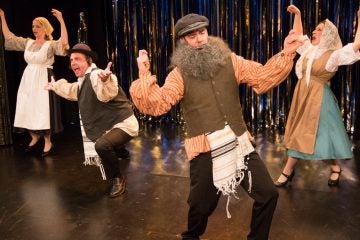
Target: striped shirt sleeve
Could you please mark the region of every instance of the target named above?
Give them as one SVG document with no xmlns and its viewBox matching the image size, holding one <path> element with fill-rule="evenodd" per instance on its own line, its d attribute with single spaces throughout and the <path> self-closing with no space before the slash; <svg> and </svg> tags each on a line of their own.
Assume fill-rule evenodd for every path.
<svg viewBox="0 0 360 240">
<path fill-rule="evenodd" d="M 175 104 L 182 99 L 184 92 L 184 83 L 181 74 L 176 67 L 174 70 L 170 72 L 165 81 L 164 85 L 161 88 L 156 82 L 156 77 L 151 75 L 150 73 L 146 75 L 140 75 L 139 79 L 135 80 L 131 85 L 130 90 L 130 94 L 134 103 L 138 110 L 146 114 L 157 116 L 165 113 Z M 201 153 L 210 151 L 210 147 L 204 134 L 185 139 L 185 150 L 189 161 Z"/>
<path fill-rule="evenodd" d="M 270 58 L 265 65 L 263 65 L 255 61 L 247 60 L 242 57 L 232 53 L 231 57 L 234 68 L 235 74 L 238 84 L 244 83 L 248 85 L 253 88 L 256 93 L 261 94 L 267 91 L 281 83 L 288 75 L 292 69 L 293 65 L 293 59 L 294 55 L 290 54 L 290 55 L 282 53 L 277 54 Z"/>
<path fill-rule="evenodd" d="M 204 134 L 193 137 L 185 139 L 185 149 L 187 156 L 188 160 L 191 160 L 197 156 L 201 153 L 207 152 L 210 151 L 210 146 L 208 141 L 205 135 Z"/>
<path fill-rule="evenodd" d="M 163 86 L 161 87 L 156 83 L 157 81 L 156 76 L 151 76 L 151 74 L 144 75 L 140 75 L 139 79 L 135 80 L 131 85 L 130 90 L 130 94 L 134 103 L 138 110 L 146 114 L 154 116 L 158 116 L 163 114 L 169 111 L 173 105 L 174 105 L 182 99 L 184 92 L 184 85 L 182 77 L 178 69 L 176 68 L 170 72 L 166 78 Z"/>
</svg>

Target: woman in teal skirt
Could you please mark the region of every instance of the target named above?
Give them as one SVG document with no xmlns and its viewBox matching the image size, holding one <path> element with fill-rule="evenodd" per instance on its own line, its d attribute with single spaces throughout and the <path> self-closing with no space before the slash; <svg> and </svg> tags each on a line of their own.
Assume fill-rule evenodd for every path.
<svg viewBox="0 0 360 240">
<path fill-rule="evenodd" d="M 298 78 L 299 79 L 295 89 L 287 122 L 284 139 L 286 148 L 288 149 L 288 160 L 281 174 L 275 184 L 277 187 L 283 187 L 290 183 L 295 173 L 294 169 L 298 159 L 311 160 L 326 160 L 325 162 L 329 164 L 331 173 L 328 182 L 328 186 L 338 186 L 341 170 L 336 160 L 352 159 L 351 143 L 345 129 L 336 99 L 329 86 L 330 79 L 334 76 L 340 65 L 349 65 L 360 59 L 360 40 L 359 23 L 358 25 L 354 42 L 350 43 L 343 47 L 336 26 L 327 19 L 320 23 L 312 33 L 311 40 L 306 36 L 303 37 L 304 43 L 297 51 L 301 56 L 297 62 L 295 70 Z M 300 10 L 295 5 L 290 5 L 287 10 L 295 15 L 293 28 L 296 34 L 303 34 Z M 360 10 L 357 11 L 358 20 L 360 16 Z"/>
</svg>

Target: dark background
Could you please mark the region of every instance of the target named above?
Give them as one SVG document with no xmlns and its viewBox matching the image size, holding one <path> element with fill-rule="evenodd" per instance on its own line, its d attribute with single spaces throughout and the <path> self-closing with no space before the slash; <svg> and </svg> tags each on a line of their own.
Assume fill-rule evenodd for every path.
<svg viewBox="0 0 360 240">
<path fill-rule="evenodd" d="M 103 15 L 103 1 L 97 0 L 76 0 L 72 1 L 44 0 L 1 0 L 0 7 L 4 10 L 9 29 L 17 36 L 28 37 L 33 38 L 31 26 L 33 19 L 40 16 L 45 17 L 50 21 L 54 29 L 53 36 L 57 40 L 60 36 L 60 25 L 56 18 L 51 13 L 51 9 L 55 8 L 62 12 L 68 32 L 70 47 L 77 43 L 77 31 L 79 24 L 79 14 L 81 11 L 85 13 L 86 21 L 88 28 L 88 34 L 89 44 L 93 50 L 97 52 L 99 56 L 97 63 L 99 67 L 105 67 L 107 62 L 105 54 L 105 37 Z M 16 100 L 16 95 L 23 71 L 26 65 L 23 56 L 24 52 L 5 51 L 5 60 L 7 81 L 8 87 L 11 123 L 13 121 L 15 112 Z M 54 70 L 56 78 L 65 78 L 71 82 L 76 81 L 75 76 L 69 68 L 69 61 L 68 57 L 63 57 L 55 56 Z M 77 123 L 78 116 L 77 109 L 77 103 L 61 99 L 63 118 L 64 125 L 69 124 Z"/>
<path fill-rule="evenodd" d="M 359 6 L 359 1 L 325 0 L 317 2 L 310 0 L 273 0 L 269 1 L 257 0 L 229 0 L 225 1 L 211 0 L 64 0 L 1 0 L 0 7 L 5 11 L 7 22 L 11 31 L 19 36 L 32 37 L 31 24 L 34 18 L 40 16 L 46 17 L 54 27 L 54 39 L 59 38 L 60 34 L 59 23 L 51 13 L 51 8 L 56 8 L 62 12 L 68 31 L 70 47 L 77 43 L 77 31 L 79 23 L 79 12 L 84 11 L 88 28 L 88 43 L 99 55 L 98 66 L 103 69 L 109 60 L 113 61 L 113 72 L 118 75 L 119 83 L 127 93 L 131 82 L 137 78 L 136 57 L 139 49 L 148 49 L 151 61 L 151 71 L 158 76 L 158 82 L 161 86 L 168 72 L 169 60 L 175 45 L 173 33 L 175 22 L 182 16 L 191 12 L 203 14 L 209 18 L 209 33 L 222 38 L 229 43 L 229 47 L 236 53 L 246 58 L 262 63 L 281 50 L 284 38 L 292 25 L 292 19 L 285 8 L 292 3 L 298 6 L 302 13 L 304 33 L 309 35 L 320 21 L 328 18 L 337 25 L 343 45 L 353 41 L 357 25 L 356 10 Z M 293 71 L 286 80 L 277 87 L 265 94 L 257 95 L 248 86 L 240 85 L 241 102 L 244 112 L 244 117 L 250 130 L 254 132 L 268 128 L 283 131 L 297 79 Z M 349 66 L 341 67 L 331 82 L 331 87 L 338 101 L 346 129 L 360 145 L 360 122 L 358 113 L 360 109 L 360 62 Z M 16 94 L 25 65 L 22 52 L 5 51 L 5 60 L 11 124 L 13 122 L 16 100 Z M 76 80 L 69 66 L 68 57 L 56 57 L 54 67 L 56 78 L 65 78 L 71 82 Z M 78 123 L 77 103 L 62 99 L 63 121 L 65 125 Z M 139 119 L 164 122 L 172 121 L 182 124 L 182 115 L 179 107 L 175 106 L 166 117 L 150 118 L 137 113 Z"/>
</svg>

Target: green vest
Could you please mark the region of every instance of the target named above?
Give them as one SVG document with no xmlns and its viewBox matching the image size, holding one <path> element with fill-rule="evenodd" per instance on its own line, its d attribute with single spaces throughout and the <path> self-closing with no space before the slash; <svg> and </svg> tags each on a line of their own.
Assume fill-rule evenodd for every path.
<svg viewBox="0 0 360 240">
<path fill-rule="evenodd" d="M 222 129 L 224 128 L 226 122 L 238 137 L 248 130 L 244 121 L 242 109 L 240 104 L 239 87 L 236 80 L 231 58 L 229 55 L 227 62 L 212 79 L 206 80 L 201 80 L 190 77 L 184 78 L 184 96 L 181 103 L 188 136 L 192 137 Z"/>
<path fill-rule="evenodd" d="M 106 132 L 106 131 L 111 129 L 114 125 L 123 121 L 134 114 L 130 103 L 125 94 L 120 86 L 118 90 L 118 95 L 113 99 L 108 102 L 102 102 L 98 100 L 96 94 L 93 89 L 90 78 L 90 73 L 86 74 L 82 85 L 78 92 L 78 102 L 80 113 L 84 128 L 85 133 L 88 138 L 94 142 Z"/>
</svg>

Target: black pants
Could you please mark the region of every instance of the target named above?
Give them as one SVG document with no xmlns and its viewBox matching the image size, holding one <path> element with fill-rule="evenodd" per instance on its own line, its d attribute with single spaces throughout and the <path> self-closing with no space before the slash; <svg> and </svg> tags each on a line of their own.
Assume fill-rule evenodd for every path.
<svg viewBox="0 0 360 240">
<path fill-rule="evenodd" d="M 221 193 L 217 194 L 217 190 L 213 183 L 211 154 L 208 152 L 199 155 L 190 162 L 190 191 L 188 201 L 189 206 L 188 219 L 188 230 L 182 233 L 183 240 L 193 240 L 198 239 L 205 231 L 207 224 L 208 218 L 215 209 L 218 203 Z M 264 164 L 257 153 L 254 152 L 248 155 L 247 162 L 248 170 L 251 171 L 252 179 L 252 188 L 250 194 L 248 191 L 249 181 L 247 172 L 241 184 L 241 186 L 245 189 L 249 196 L 255 200 L 253 205 L 250 231 L 247 240 L 267 240 L 269 233 L 273 214 L 276 207 L 278 196 L 277 190 Z"/>
<path fill-rule="evenodd" d="M 132 139 L 132 137 L 122 130 L 118 128 L 114 128 L 107 133 L 102 136 L 96 141 L 95 145 L 95 149 L 99 156 L 101 157 L 107 179 L 111 180 L 116 177 L 121 177 L 120 167 L 120 163 L 117 155 L 117 151 L 121 151 L 124 147 L 124 145 Z"/>
</svg>

